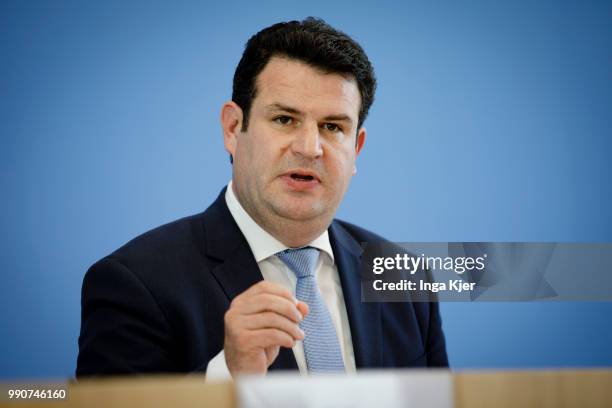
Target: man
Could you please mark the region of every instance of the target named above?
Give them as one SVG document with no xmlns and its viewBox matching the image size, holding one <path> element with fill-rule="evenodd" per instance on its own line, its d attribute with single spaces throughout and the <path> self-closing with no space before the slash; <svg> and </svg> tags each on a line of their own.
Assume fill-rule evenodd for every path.
<svg viewBox="0 0 612 408">
<path fill-rule="evenodd" d="M 359 227 L 332 218 L 355 173 L 355 159 L 364 146 L 367 130 L 362 126 L 374 96 L 375 80 L 370 62 L 360 46 L 349 37 L 319 20 L 312 18 L 269 26 L 250 39 L 235 73 L 232 100 L 222 105 L 221 118 L 225 145 L 233 165 L 233 179 L 206 212 L 164 225 L 135 239 L 91 267 L 84 279 L 82 297 L 82 320 L 77 375 L 161 372 L 197 372 L 221 366 L 234 375 L 241 373 L 263 373 L 275 369 L 298 369 L 302 372 L 349 371 L 369 367 L 419 367 L 448 365 L 438 306 L 434 303 L 361 303 L 359 266 L 362 242 L 379 242 L 383 239 Z"/>
</svg>

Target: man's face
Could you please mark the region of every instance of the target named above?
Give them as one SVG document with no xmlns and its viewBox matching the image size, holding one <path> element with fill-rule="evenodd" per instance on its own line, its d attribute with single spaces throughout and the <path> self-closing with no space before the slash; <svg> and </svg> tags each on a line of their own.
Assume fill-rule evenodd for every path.
<svg viewBox="0 0 612 408">
<path fill-rule="evenodd" d="M 356 131 L 361 100 L 358 87 L 354 79 L 337 74 L 328 74 L 296 60 L 274 56 L 256 79 L 256 96 L 252 103 L 247 130 L 226 141 L 226 147 L 233 157 L 233 177 L 235 192 L 242 205 L 257 222 L 269 231 L 275 228 L 268 228 L 272 222 L 278 228 L 278 222 L 291 221 L 322 223 L 326 228 L 330 223 L 355 171 L 355 160 L 365 140 L 365 130 Z"/>
</svg>

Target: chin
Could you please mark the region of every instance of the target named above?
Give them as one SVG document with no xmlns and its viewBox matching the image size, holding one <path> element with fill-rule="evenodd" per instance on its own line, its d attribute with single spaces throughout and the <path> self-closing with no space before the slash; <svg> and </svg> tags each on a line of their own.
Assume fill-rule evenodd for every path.
<svg viewBox="0 0 612 408">
<path fill-rule="evenodd" d="M 307 221 L 315 219 L 324 216 L 325 212 L 324 206 L 318 203 L 314 205 L 305 203 L 299 203 L 297 204 L 289 204 L 281 205 L 276 207 L 276 213 L 284 218 L 296 221 Z"/>
</svg>

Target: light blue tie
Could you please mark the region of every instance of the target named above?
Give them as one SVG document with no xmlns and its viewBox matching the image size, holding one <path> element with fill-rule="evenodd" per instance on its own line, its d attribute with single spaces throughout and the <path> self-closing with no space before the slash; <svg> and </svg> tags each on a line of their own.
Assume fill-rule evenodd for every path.
<svg viewBox="0 0 612 408">
<path fill-rule="evenodd" d="M 315 270 L 320 251 L 312 247 L 305 247 L 296 249 L 289 249 L 275 254 L 297 275 L 296 297 L 309 305 L 309 312 L 299 326 L 306 333 L 303 341 L 304 349 L 308 370 L 312 372 L 331 371 L 345 371 L 340 347 L 334 326 L 329 313 L 318 288 L 315 276 Z"/>
</svg>

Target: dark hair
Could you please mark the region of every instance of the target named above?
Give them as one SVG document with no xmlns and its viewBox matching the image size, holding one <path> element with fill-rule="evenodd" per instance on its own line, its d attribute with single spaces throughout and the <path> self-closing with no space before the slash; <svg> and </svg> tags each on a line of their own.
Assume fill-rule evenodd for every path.
<svg viewBox="0 0 612 408">
<path fill-rule="evenodd" d="M 256 95 L 256 79 L 273 56 L 284 56 L 298 60 L 329 73 L 336 73 L 353 76 L 356 81 L 361 95 L 361 104 L 357 129 L 363 124 L 374 98 L 376 81 L 372 65 L 360 45 L 344 33 L 333 28 L 321 19 L 309 17 L 304 20 L 278 23 L 264 29 L 251 37 L 247 43 L 241 59 L 234 74 L 232 99 L 244 111 L 242 130 L 247 130 L 251 104 Z"/>
</svg>

